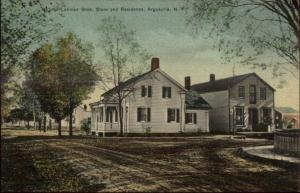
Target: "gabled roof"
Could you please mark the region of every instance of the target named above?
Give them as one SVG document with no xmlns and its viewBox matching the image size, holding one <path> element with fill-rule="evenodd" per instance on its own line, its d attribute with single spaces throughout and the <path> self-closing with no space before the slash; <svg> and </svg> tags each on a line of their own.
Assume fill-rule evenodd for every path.
<svg viewBox="0 0 300 193">
<path fill-rule="evenodd" d="M 185 102 L 187 110 L 188 109 L 211 109 L 211 107 L 197 92 L 193 91 L 188 91 L 186 94 Z"/>
<path fill-rule="evenodd" d="M 191 86 L 191 89 L 198 92 L 198 93 L 213 92 L 218 91 L 227 90 L 243 80 L 251 76 L 255 76 L 268 86 L 274 91 L 275 91 L 275 89 L 267 83 L 255 73 L 248 73 L 246 74 L 240 75 L 226 78 L 212 81 L 196 84 Z"/>
<path fill-rule="evenodd" d="M 275 107 L 275 111 L 276 110 L 282 113 L 289 113 L 293 114 L 294 113 L 298 113 L 298 111 L 290 107 Z"/>
<path fill-rule="evenodd" d="M 156 69 L 151 71 L 151 70 L 144 73 L 135 77 L 129 79 L 122 83 L 122 84 L 115 87 L 102 94 L 104 97 L 112 94 L 120 87 L 121 90 L 132 84 L 137 82 L 147 75 L 153 72 L 159 72 L 163 75 L 169 80 L 179 87 L 183 90 L 186 91 L 184 87 L 166 73 L 159 69 Z"/>
</svg>

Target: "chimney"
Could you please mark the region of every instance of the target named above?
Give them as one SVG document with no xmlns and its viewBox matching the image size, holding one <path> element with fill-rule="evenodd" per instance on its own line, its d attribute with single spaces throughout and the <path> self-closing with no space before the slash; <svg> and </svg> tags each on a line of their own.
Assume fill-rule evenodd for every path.
<svg viewBox="0 0 300 193">
<path fill-rule="evenodd" d="M 159 58 L 152 58 L 151 63 L 151 71 L 152 71 L 159 68 L 160 67 L 159 64 Z"/>
<path fill-rule="evenodd" d="M 190 90 L 191 86 L 191 80 L 190 76 L 186 76 L 184 79 L 185 85 L 185 89 Z"/>
<path fill-rule="evenodd" d="M 215 81 L 215 74 L 210 74 L 210 82 Z"/>
</svg>

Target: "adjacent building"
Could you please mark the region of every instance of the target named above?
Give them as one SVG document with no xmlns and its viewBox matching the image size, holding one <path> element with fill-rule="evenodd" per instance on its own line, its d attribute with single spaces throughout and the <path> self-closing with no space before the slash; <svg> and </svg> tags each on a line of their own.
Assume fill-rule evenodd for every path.
<svg viewBox="0 0 300 193">
<path fill-rule="evenodd" d="M 299 112 L 296 110 L 290 107 L 276 107 L 275 110 L 275 128 L 278 129 L 291 129 L 300 128 L 299 121 L 300 117 L 299 116 Z"/>
<path fill-rule="evenodd" d="M 192 132 L 209 132 L 209 113 L 210 105 L 200 96 L 195 92 L 191 91 L 186 78 L 186 88 L 179 83 L 166 73 L 160 69 L 159 58 L 153 58 L 151 62 L 151 70 L 145 73 L 121 83 L 117 86 L 102 94 L 100 101 L 90 104 L 92 113 L 91 120 L 91 129 L 93 133 L 103 135 L 106 133 L 116 133 L 120 132 L 119 110 L 122 112 L 123 133 L 169 133 Z M 118 102 L 117 91 L 121 89 L 125 96 L 120 107 Z"/>
<path fill-rule="evenodd" d="M 192 85 L 190 90 L 196 91 L 206 101 L 207 101 L 212 108 L 209 114 L 210 130 L 214 132 L 221 132 L 232 133 L 238 131 L 267 131 L 269 132 L 274 130 L 274 117 L 275 113 L 274 104 L 274 95 L 275 89 L 271 86 L 255 73 L 250 73 L 217 80 L 215 79 L 215 75 L 211 74 L 208 82 Z"/>
</svg>

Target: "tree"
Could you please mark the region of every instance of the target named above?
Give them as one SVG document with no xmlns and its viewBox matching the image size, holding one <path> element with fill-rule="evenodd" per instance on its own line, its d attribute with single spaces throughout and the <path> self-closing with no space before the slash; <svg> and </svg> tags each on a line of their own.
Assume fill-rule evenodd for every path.
<svg viewBox="0 0 300 193">
<path fill-rule="evenodd" d="M 92 61 L 92 45 L 83 43 L 73 33 L 69 33 L 64 37 L 59 38 L 54 45 L 50 44 L 45 44 L 33 54 L 30 63 L 32 65 L 31 80 L 33 90 L 38 96 L 43 111 L 49 113 L 59 124 L 59 136 L 61 133 L 61 120 L 69 114 L 69 133 L 72 137 L 72 129 L 73 111 L 81 102 L 83 100 L 87 98 L 89 93 L 93 91 L 95 85 L 98 79 L 98 76 L 94 68 Z"/>
<path fill-rule="evenodd" d="M 298 79 L 299 77 L 299 60 L 300 26 L 299 15 L 300 5 L 299 0 L 219 0 L 215 1 L 205 0 L 199 1 L 188 1 L 187 5 L 191 10 L 190 14 L 187 18 L 187 24 L 194 27 L 196 34 L 201 28 L 201 32 L 208 31 L 210 36 L 217 40 L 217 45 L 219 49 L 223 54 L 225 63 L 236 62 L 245 65 L 249 65 L 253 67 L 259 67 L 264 70 L 268 68 L 273 69 L 273 75 L 276 77 L 289 73 Z"/>
<path fill-rule="evenodd" d="M 20 108 L 23 109 L 26 114 L 28 114 L 32 115 L 33 120 L 34 124 L 34 129 L 36 129 L 36 123 L 37 121 L 41 121 L 42 117 L 42 114 L 39 102 L 37 99 L 37 97 L 30 87 L 29 86 L 27 82 L 25 81 L 21 87 L 14 93 L 19 96 L 17 97 L 19 98 L 17 103 Z"/>
<path fill-rule="evenodd" d="M 103 69 L 106 69 L 106 71 L 103 70 L 101 75 L 101 81 L 104 89 L 109 89 L 111 84 L 115 89 L 115 99 L 118 104 L 119 114 L 118 112 L 120 127 L 120 135 L 123 136 L 123 121 L 122 104 L 124 99 L 133 91 L 133 87 L 124 89 L 121 85 L 124 81 L 141 73 L 144 69 L 145 63 L 150 57 L 142 47 L 140 46 L 135 38 L 135 32 L 131 30 L 127 29 L 123 21 L 114 17 L 108 17 L 103 19 L 101 24 L 98 28 L 100 35 L 100 44 L 104 51 L 104 57 L 106 60 Z"/>
<path fill-rule="evenodd" d="M 39 0 L 3 0 L 1 3 L 1 69 L 0 73 L 1 99 L 1 116 L 9 111 L 9 107 L 15 99 L 9 95 L 13 95 L 12 89 L 14 84 L 11 84 L 13 78 L 16 74 L 20 73 L 20 69 L 23 69 L 25 62 L 28 58 L 32 49 L 36 44 L 36 42 L 40 42 L 46 39 L 47 36 L 55 32 L 60 28 L 59 24 L 55 23 L 50 16 L 51 7 L 63 6 L 59 4 L 51 4 L 45 5 Z"/>
<path fill-rule="evenodd" d="M 64 94 L 62 86 L 62 82 L 60 80 L 60 66 L 55 57 L 55 51 L 54 46 L 50 43 L 46 43 L 48 44 L 44 44 L 33 53 L 30 58 L 31 59 L 27 62 L 32 66 L 30 67 L 31 71 L 27 75 L 27 83 L 28 85 L 36 95 L 41 107 L 42 111 L 49 114 L 58 124 L 58 135 L 61 136 L 61 120 L 67 116 L 68 102 L 67 98 Z"/>
<path fill-rule="evenodd" d="M 88 96 L 94 89 L 94 87 L 99 78 L 92 61 L 92 52 L 93 48 L 91 44 L 84 43 L 72 33 L 68 33 L 65 37 L 59 39 L 58 42 L 57 63 L 59 63 L 61 67 L 60 70 L 61 71 L 60 78 L 64 95 L 68 98 L 68 102 L 69 108 L 68 107 L 69 121 L 69 135 L 72 136 L 72 128 L 73 114 L 74 110 L 84 99 L 88 98 Z"/>
</svg>

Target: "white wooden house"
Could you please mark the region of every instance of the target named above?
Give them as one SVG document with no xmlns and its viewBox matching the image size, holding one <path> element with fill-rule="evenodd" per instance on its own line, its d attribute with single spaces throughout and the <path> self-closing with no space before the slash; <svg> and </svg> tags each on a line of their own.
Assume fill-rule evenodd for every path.
<svg viewBox="0 0 300 193">
<path fill-rule="evenodd" d="M 122 106 L 123 120 L 124 125 L 123 130 L 124 133 L 169 133 L 192 132 L 209 132 L 209 111 L 210 107 L 208 103 L 196 93 L 190 91 L 184 87 L 166 73 L 159 68 L 159 58 L 153 58 L 151 62 L 151 70 L 143 74 L 130 79 L 122 83 L 119 88 L 126 89 L 130 88 L 130 92 L 127 97 L 123 100 Z M 97 134 L 114 133 L 120 132 L 120 128 L 118 112 L 120 110 L 116 101 L 116 87 L 103 94 L 101 100 L 90 104 L 92 113 L 91 120 L 91 128 L 92 132 Z M 190 87 L 190 85 L 185 86 Z"/>
<path fill-rule="evenodd" d="M 239 75 L 217 80 L 215 80 L 215 75 L 211 73 L 209 82 L 192 85 L 191 90 L 195 91 L 201 95 L 210 105 L 212 108 L 209 115 L 210 117 L 210 127 L 211 131 L 223 132 L 248 131 L 274 131 L 274 95 L 275 89 L 272 87 L 255 73 L 249 73 L 247 74 Z"/>
</svg>

